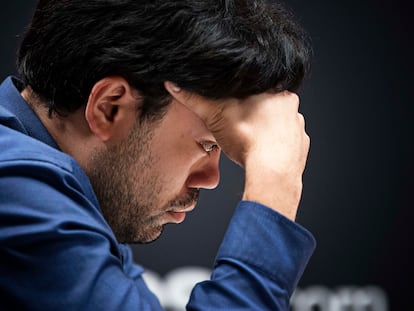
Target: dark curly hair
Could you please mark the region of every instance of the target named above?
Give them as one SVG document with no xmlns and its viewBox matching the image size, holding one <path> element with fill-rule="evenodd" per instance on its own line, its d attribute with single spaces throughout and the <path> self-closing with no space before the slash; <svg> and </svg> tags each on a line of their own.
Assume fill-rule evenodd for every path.
<svg viewBox="0 0 414 311">
<path fill-rule="evenodd" d="M 156 114 L 159 109 L 167 104 L 169 97 L 163 85 L 164 81 L 169 80 L 183 88 L 213 99 L 234 97 L 241 98 L 266 91 L 296 90 L 300 84 L 309 67 L 310 49 L 308 37 L 289 12 L 278 3 L 270 0 L 40 0 L 31 23 L 22 41 L 18 57 L 18 70 L 23 82 L 31 88 L 49 108 L 50 112 L 65 114 L 75 111 L 87 102 L 89 94 L 94 84 L 104 77 L 118 75 L 123 77 L 144 96 L 144 114 Z"/>
</svg>

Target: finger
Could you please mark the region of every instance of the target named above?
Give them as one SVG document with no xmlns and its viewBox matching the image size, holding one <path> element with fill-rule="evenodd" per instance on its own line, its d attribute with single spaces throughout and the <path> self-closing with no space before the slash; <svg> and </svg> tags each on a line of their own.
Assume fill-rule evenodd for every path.
<svg viewBox="0 0 414 311">
<path fill-rule="evenodd" d="M 301 124 L 304 129 L 305 127 L 305 121 L 304 116 L 300 113 L 298 113 L 298 119 L 300 124 Z"/>
<path fill-rule="evenodd" d="M 286 97 L 290 98 L 291 101 L 295 103 L 296 107 L 299 108 L 300 99 L 298 94 L 293 92 L 288 91 L 284 91 L 280 94 L 283 96 L 287 96 Z"/>
<path fill-rule="evenodd" d="M 164 85 L 166 89 L 173 98 L 174 99 L 185 106 L 200 117 L 206 123 L 211 117 L 211 111 L 215 108 L 212 102 L 204 98 L 202 98 L 198 95 L 194 93 L 189 92 L 181 88 L 175 84 L 169 81 L 165 81 Z"/>
</svg>

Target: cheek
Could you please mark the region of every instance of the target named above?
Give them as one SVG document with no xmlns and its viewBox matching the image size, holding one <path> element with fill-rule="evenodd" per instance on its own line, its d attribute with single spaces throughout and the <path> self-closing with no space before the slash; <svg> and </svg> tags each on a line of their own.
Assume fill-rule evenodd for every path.
<svg viewBox="0 0 414 311">
<path fill-rule="evenodd" d="M 183 133 L 171 132 L 167 135 L 163 135 L 162 139 L 156 141 L 153 146 L 153 153 L 157 161 L 157 165 L 160 169 L 162 174 L 179 177 L 180 176 L 188 174 L 189 169 L 195 160 L 196 156 L 197 147 L 193 139 Z"/>
<path fill-rule="evenodd" d="M 186 146 L 183 144 L 177 144 L 161 151 L 160 151 L 158 160 L 157 171 L 163 184 L 163 188 L 170 194 L 176 195 L 175 194 L 183 192 L 189 177 L 195 164 L 203 154 L 196 146 Z"/>
<path fill-rule="evenodd" d="M 156 159 L 158 169 L 165 183 L 171 183 L 173 187 L 183 187 L 194 166 L 205 154 L 197 142 L 206 136 L 204 125 L 195 115 L 180 104 L 173 104 L 160 125 L 155 131 L 151 148 Z"/>
<path fill-rule="evenodd" d="M 189 171 L 191 160 L 188 156 L 188 154 L 180 154 L 174 153 L 176 154 L 165 154 L 165 158 L 164 161 L 161 161 L 159 166 L 159 173 L 162 180 L 166 183 L 172 185 L 180 184 L 180 185 L 184 184 L 189 174 Z"/>
</svg>

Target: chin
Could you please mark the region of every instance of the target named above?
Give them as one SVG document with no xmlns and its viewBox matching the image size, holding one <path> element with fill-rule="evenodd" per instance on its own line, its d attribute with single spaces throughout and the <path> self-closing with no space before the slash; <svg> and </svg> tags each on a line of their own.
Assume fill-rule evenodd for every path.
<svg viewBox="0 0 414 311">
<path fill-rule="evenodd" d="M 164 229 L 164 226 L 160 226 L 162 227 L 155 228 L 150 231 L 151 232 L 148 231 L 144 233 L 141 232 L 138 236 L 130 241 L 125 242 L 123 243 L 134 244 L 149 244 L 157 240 L 161 235 Z"/>
</svg>

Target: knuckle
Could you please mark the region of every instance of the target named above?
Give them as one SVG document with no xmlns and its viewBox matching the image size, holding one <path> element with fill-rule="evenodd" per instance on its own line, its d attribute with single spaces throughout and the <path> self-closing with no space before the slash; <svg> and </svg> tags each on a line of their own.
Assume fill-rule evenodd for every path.
<svg viewBox="0 0 414 311">
<path fill-rule="evenodd" d="M 300 99 L 298 94 L 287 90 L 286 90 L 282 92 L 283 96 L 287 97 L 288 98 L 293 102 L 299 102 Z"/>
<path fill-rule="evenodd" d="M 306 122 L 304 116 L 300 113 L 298 113 L 297 118 L 298 116 L 298 121 L 301 127 L 302 126 L 304 128 L 305 128 Z"/>
<path fill-rule="evenodd" d="M 311 142 L 310 136 L 309 135 L 305 133 L 305 141 L 307 149 L 309 149 Z"/>
<path fill-rule="evenodd" d="M 300 99 L 298 94 L 296 93 L 290 92 L 289 94 L 293 101 L 297 102 L 298 104 L 300 100 Z"/>
<path fill-rule="evenodd" d="M 291 103 L 293 108 L 298 111 L 299 105 L 300 100 L 298 94 L 289 92 L 288 95 L 288 99 L 290 103 Z"/>
</svg>

